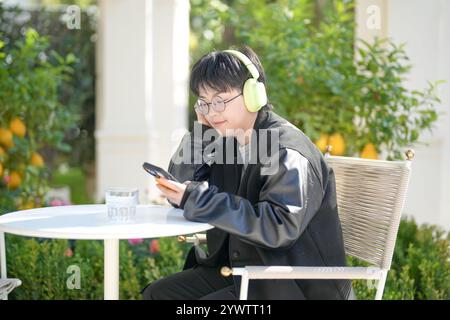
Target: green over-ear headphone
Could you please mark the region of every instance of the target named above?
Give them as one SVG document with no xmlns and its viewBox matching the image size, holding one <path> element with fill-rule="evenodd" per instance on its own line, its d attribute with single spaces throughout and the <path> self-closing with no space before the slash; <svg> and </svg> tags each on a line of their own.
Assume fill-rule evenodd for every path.
<svg viewBox="0 0 450 320">
<path fill-rule="evenodd" d="M 264 83 L 258 81 L 259 73 L 256 67 L 246 55 L 238 51 L 234 50 L 224 50 L 224 52 L 230 53 L 236 57 L 246 66 L 253 78 L 248 79 L 244 84 L 243 91 L 243 95 L 245 104 L 247 108 L 250 112 L 256 112 L 260 109 L 267 104 L 267 96 L 265 87 Z"/>
</svg>

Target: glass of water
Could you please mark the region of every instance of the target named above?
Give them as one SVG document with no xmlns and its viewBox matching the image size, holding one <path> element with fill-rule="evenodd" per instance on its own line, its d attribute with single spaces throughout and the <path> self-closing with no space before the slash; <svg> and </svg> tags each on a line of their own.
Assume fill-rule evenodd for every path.
<svg viewBox="0 0 450 320">
<path fill-rule="evenodd" d="M 130 221 L 134 219 L 136 214 L 136 207 L 138 203 L 138 189 L 136 188 L 111 187 L 107 189 L 105 198 L 107 207 L 108 216 L 109 220 L 117 222 L 126 222 Z"/>
</svg>

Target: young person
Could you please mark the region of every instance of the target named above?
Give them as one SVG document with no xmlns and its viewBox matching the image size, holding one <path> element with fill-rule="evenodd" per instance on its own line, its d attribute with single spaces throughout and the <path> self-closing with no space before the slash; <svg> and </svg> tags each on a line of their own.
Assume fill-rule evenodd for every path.
<svg viewBox="0 0 450 320">
<path fill-rule="evenodd" d="M 247 46 L 239 51 L 232 50 L 216 51 L 206 54 L 193 66 L 190 79 L 190 88 L 198 98 L 195 108 L 197 116 L 193 130 L 184 136 L 169 165 L 169 172 L 183 183 L 178 183 L 166 180 L 157 186 L 171 204 L 184 210 L 184 217 L 191 221 L 212 224 L 215 228 L 207 231 L 207 252 L 194 245 L 188 255 L 183 271 L 158 280 L 148 285 L 142 291 L 144 299 L 217 299 L 234 300 L 239 296 L 240 276 L 225 277 L 219 272 L 223 266 L 240 267 L 252 265 L 319 266 L 345 266 L 345 255 L 336 199 L 335 181 L 332 169 L 326 164 L 321 153 L 304 133 L 275 113 L 266 96 L 264 70 L 257 55 Z M 250 280 L 248 299 L 349 299 L 354 297 L 350 280 L 319 280 Z M 216 134 L 205 134 L 213 130 Z"/>
</svg>

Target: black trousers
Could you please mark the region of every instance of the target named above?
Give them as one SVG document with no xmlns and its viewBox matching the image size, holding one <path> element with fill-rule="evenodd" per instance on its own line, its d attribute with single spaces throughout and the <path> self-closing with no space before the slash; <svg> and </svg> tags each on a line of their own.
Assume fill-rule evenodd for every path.
<svg viewBox="0 0 450 320">
<path fill-rule="evenodd" d="M 220 274 L 220 267 L 210 268 L 212 267 L 196 266 L 155 281 L 147 285 L 141 292 L 144 300 L 237 300 L 233 281 L 233 277 L 225 277 Z"/>
</svg>

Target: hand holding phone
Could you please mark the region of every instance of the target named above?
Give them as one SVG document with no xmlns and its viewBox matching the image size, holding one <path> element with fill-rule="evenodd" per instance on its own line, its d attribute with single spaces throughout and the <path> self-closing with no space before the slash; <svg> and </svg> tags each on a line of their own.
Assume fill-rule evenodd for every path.
<svg viewBox="0 0 450 320">
<path fill-rule="evenodd" d="M 144 162 L 143 167 L 148 173 L 155 177 L 156 182 L 172 190 L 177 191 L 171 184 L 166 181 L 167 180 L 176 181 L 174 182 L 179 182 L 175 177 L 165 170 L 159 167 L 146 162 Z"/>
</svg>

